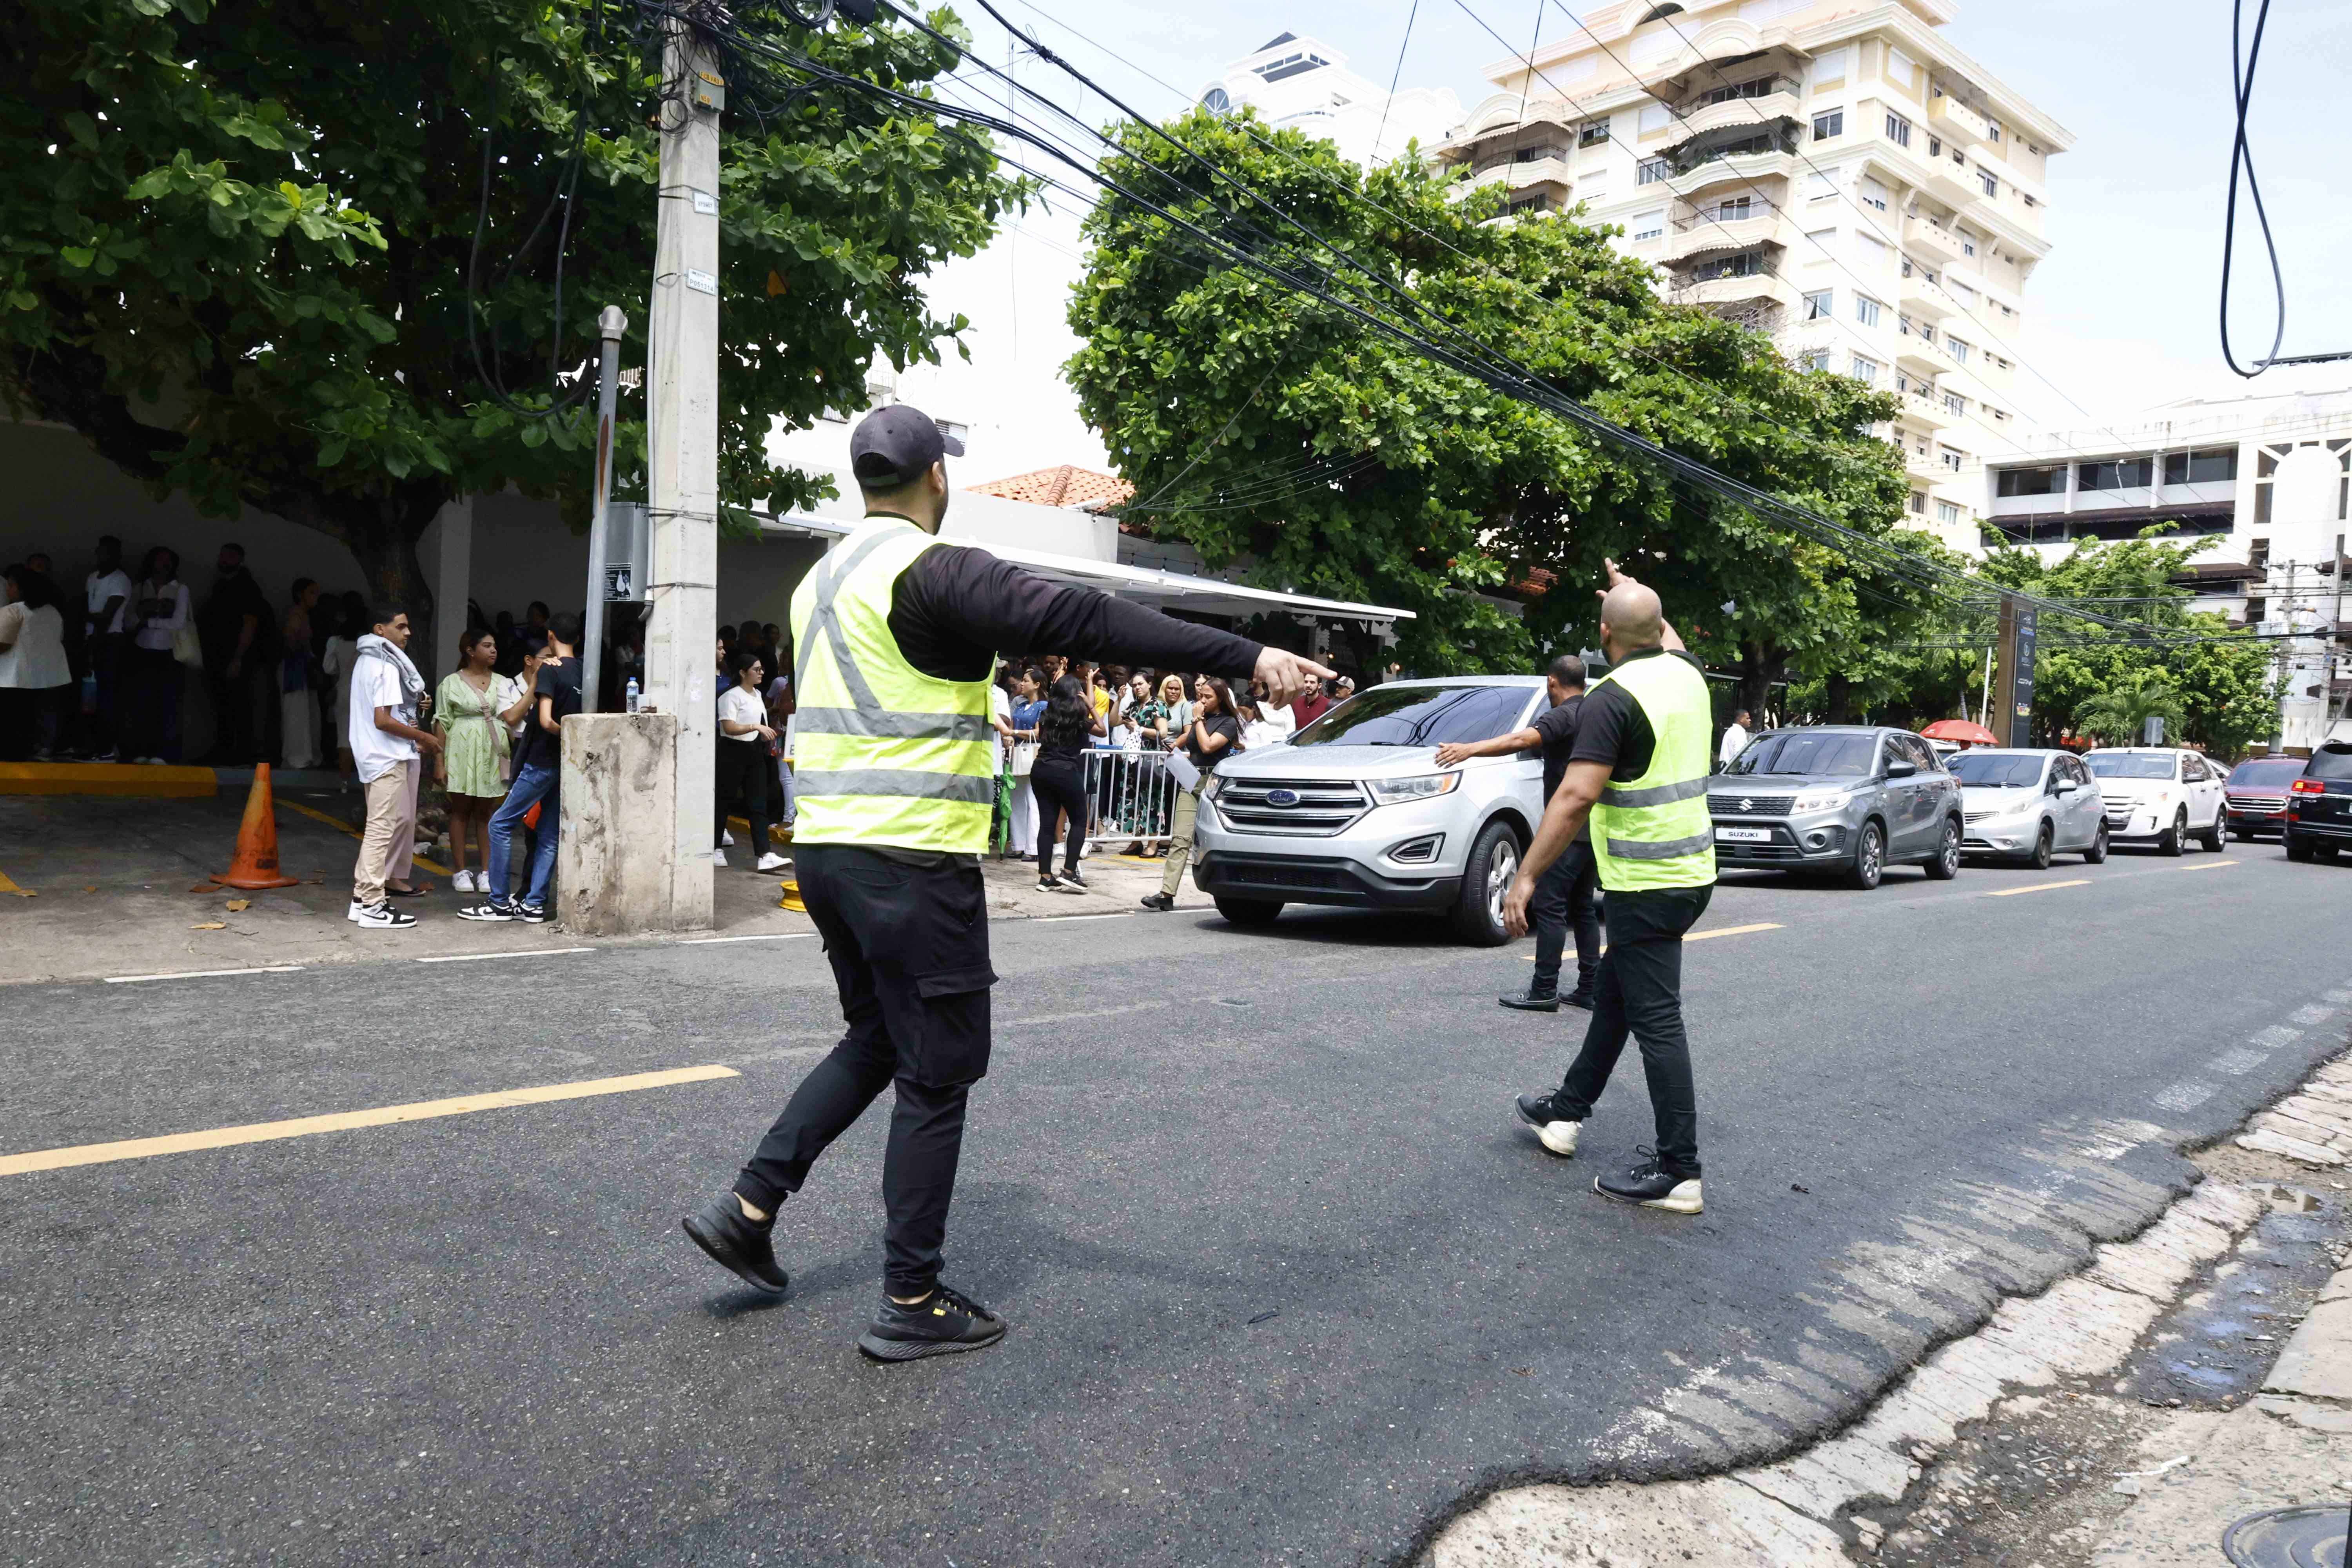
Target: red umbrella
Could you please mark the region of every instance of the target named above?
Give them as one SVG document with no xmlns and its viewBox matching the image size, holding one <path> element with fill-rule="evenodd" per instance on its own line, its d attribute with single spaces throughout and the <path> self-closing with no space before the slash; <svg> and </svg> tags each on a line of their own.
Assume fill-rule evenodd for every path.
<svg viewBox="0 0 2352 1568">
<path fill-rule="evenodd" d="M 1947 719 L 1927 725 L 1919 733 L 1925 738 L 1952 742 L 1965 744 L 1993 745 L 1998 744 L 1998 738 L 1984 726 L 1965 719 Z"/>
</svg>

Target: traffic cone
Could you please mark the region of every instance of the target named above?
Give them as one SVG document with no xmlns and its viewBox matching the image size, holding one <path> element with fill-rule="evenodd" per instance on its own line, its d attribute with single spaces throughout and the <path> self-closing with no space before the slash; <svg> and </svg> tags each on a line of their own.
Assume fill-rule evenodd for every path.
<svg viewBox="0 0 2352 1568">
<path fill-rule="evenodd" d="M 255 890 L 297 886 L 299 880 L 281 874 L 268 763 L 257 763 L 240 827 L 230 871 L 211 875 L 210 881 L 223 886 Z"/>
</svg>

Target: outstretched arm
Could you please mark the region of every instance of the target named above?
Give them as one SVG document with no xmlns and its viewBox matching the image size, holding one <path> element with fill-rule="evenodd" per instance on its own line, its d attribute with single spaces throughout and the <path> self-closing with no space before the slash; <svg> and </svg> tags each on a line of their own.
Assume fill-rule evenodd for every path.
<svg viewBox="0 0 2352 1568">
<path fill-rule="evenodd" d="M 1449 768 L 1472 758 L 1515 753 L 1538 749 L 1543 740 L 1538 730 L 1530 725 L 1486 741 L 1472 742 L 1449 742 L 1438 747 L 1435 759 L 1438 766 Z"/>
</svg>

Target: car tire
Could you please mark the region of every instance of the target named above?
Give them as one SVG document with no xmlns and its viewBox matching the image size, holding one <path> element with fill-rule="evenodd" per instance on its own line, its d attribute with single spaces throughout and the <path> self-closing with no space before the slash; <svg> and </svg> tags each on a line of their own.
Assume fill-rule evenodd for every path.
<svg viewBox="0 0 2352 1568">
<path fill-rule="evenodd" d="M 2218 810 L 2212 823 L 2199 834 L 2199 841 L 2202 848 L 2209 852 L 2217 853 L 2221 852 L 2225 846 L 2225 817 Z"/>
<path fill-rule="evenodd" d="M 2092 845 L 2083 852 L 2083 861 L 2088 865 L 2103 864 L 2109 856 L 2109 835 L 2107 826 L 2104 820 L 2097 826 Z"/>
<path fill-rule="evenodd" d="M 1846 879 L 1850 886 L 1862 890 L 1874 889 L 1882 881 L 1885 866 L 1885 828 L 1875 818 L 1867 819 L 1856 834 L 1853 858 L 1846 873 Z"/>
<path fill-rule="evenodd" d="M 2054 832 L 2052 824 L 2045 820 L 2041 826 L 2034 847 L 2027 858 L 2027 864 L 2033 869 L 2047 869 L 2052 863 L 2054 847 Z"/>
<path fill-rule="evenodd" d="M 1508 824 L 1499 818 L 1489 822 L 1477 836 L 1466 858 L 1460 894 L 1450 919 L 1456 935 L 1465 942 L 1478 946 L 1497 946 L 1509 940 L 1501 917 L 1501 903 L 1517 872 L 1520 858 L 1519 842 Z"/>
<path fill-rule="evenodd" d="M 2283 834 L 2283 843 L 2286 858 L 2291 861 L 2302 863 L 2312 861 L 2314 847 L 2290 831 Z"/>
<path fill-rule="evenodd" d="M 1217 910 L 1227 922 L 1239 927 L 1253 928 L 1272 925 L 1278 918 L 1286 905 L 1280 900 L 1265 900 L 1218 896 L 1213 900 Z"/>
<path fill-rule="evenodd" d="M 1961 863 L 1962 828 L 1957 820 L 1947 817 L 1937 853 L 1923 866 L 1927 879 L 1933 880 L 1950 880 L 1956 877 Z"/>
<path fill-rule="evenodd" d="M 2334 841 L 2323 841 L 2311 846 L 2312 855 L 2320 861 L 2334 862 L 2338 857 L 2341 847 Z"/>
<path fill-rule="evenodd" d="M 2231 829 L 2231 837 L 2239 843 L 2252 842 L 2255 836 L 2254 830 L 2250 827 L 2233 826 Z"/>
<path fill-rule="evenodd" d="M 2188 836 L 2187 813 L 2184 805 L 2177 811 L 2174 824 L 2158 837 L 2157 848 L 2164 856 L 2177 858 L 2184 853 Z"/>
</svg>

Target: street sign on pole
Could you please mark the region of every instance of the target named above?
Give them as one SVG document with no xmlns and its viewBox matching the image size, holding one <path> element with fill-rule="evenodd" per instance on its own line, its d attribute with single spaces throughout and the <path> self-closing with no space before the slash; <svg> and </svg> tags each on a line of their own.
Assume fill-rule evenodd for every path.
<svg viewBox="0 0 2352 1568">
<path fill-rule="evenodd" d="M 597 319 L 602 341 L 600 362 L 593 495 L 582 658 L 582 711 L 597 712 L 607 593 L 605 583 L 613 446 L 620 342 L 626 328 L 626 316 L 616 307 L 607 306 Z"/>
<path fill-rule="evenodd" d="M 2036 611 L 2013 595 L 2004 594 L 2000 599 L 1997 665 L 1992 684 L 1992 710 L 1990 725 L 2001 746 L 2024 745 L 2029 743 L 2038 626 Z"/>
</svg>

